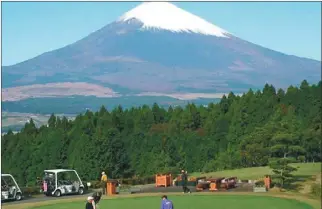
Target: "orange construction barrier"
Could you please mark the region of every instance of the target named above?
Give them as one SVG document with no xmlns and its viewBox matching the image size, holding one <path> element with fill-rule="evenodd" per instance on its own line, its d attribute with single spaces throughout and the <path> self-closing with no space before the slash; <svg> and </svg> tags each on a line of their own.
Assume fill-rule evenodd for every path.
<svg viewBox="0 0 322 209">
<path fill-rule="evenodd" d="M 209 190 L 212 191 L 217 191 L 218 190 L 217 185 L 214 181 L 213 183 L 210 183 L 210 187 Z"/>
<path fill-rule="evenodd" d="M 160 187 L 162 186 L 167 187 L 172 185 L 172 176 L 171 174 L 167 175 L 164 175 L 158 174 L 155 176 L 155 180 L 156 184 L 155 182 L 156 186 L 155 184 L 156 187 Z"/>
<path fill-rule="evenodd" d="M 106 194 L 109 195 L 115 195 L 116 193 L 116 181 L 111 180 L 107 182 L 107 190 Z"/>
<path fill-rule="evenodd" d="M 222 184 L 221 182 L 224 178 L 222 177 L 220 178 L 210 178 L 206 180 L 209 182 L 210 182 L 210 186 L 209 191 L 216 191 L 221 188 Z"/>
</svg>

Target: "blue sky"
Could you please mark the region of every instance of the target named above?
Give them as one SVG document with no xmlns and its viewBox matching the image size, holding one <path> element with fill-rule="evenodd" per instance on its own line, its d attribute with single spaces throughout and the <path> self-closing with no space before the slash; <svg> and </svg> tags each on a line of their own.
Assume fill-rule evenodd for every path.
<svg viewBox="0 0 322 209">
<path fill-rule="evenodd" d="M 11 65 L 31 58 L 51 50 L 59 48 L 74 42 L 101 28 L 116 19 L 124 13 L 139 4 L 139 2 L 2 2 L 2 65 Z M 175 2 L 176 5 L 213 23 L 239 37 L 251 42 L 279 51 L 289 54 L 321 60 L 321 6 L 320 2 Z"/>
</svg>

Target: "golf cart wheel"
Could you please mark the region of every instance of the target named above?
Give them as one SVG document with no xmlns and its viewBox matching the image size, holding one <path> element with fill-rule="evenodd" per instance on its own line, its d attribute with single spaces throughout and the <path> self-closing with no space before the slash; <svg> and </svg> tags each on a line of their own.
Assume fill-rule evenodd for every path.
<svg viewBox="0 0 322 209">
<path fill-rule="evenodd" d="M 78 193 L 79 195 L 83 195 L 84 193 L 84 188 L 79 188 Z"/>
<path fill-rule="evenodd" d="M 18 202 L 19 201 L 23 198 L 22 197 L 21 193 L 17 193 L 15 198 Z"/>
<path fill-rule="evenodd" d="M 54 196 L 59 197 L 61 196 L 61 191 L 60 190 L 56 190 L 54 194 Z"/>
</svg>

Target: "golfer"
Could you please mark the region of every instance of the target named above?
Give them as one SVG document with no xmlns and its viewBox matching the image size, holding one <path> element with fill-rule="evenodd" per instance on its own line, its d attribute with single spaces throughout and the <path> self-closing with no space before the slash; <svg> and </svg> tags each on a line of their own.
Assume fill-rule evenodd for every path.
<svg viewBox="0 0 322 209">
<path fill-rule="evenodd" d="M 173 204 L 171 200 L 168 200 L 166 195 L 164 195 L 160 198 L 162 198 L 161 204 L 161 208 L 159 209 L 174 209 L 174 208 Z"/>
<path fill-rule="evenodd" d="M 186 170 L 181 170 L 181 177 L 182 183 L 183 193 L 191 193 L 190 189 L 187 187 L 187 183 L 188 179 L 187 172 L 184 171 Z"/>
<path fill-rule="evenodd" d="M 97 205 L 101 199 L 102 193 L 103 192 L 94 192 L 92 196 L 96 206 L 97 206 Z"/>
<path fill-rule="evenodd" d="M 96 209 L 96 205 L 93 197 L 91 196 L 90 195 L 87 199 L 87 203 L 86 204 L 85 209 Z"/>
</svg>

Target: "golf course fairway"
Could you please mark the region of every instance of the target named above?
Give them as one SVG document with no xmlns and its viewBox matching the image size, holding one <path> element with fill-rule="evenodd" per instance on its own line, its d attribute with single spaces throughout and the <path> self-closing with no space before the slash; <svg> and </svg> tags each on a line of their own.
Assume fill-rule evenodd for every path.
<svg viewBox="0 0 322 209">
<path fill-rule="evenodd" d="M 219 209 L 314 209 L 310 205 L 296 200 L 272 197 L 243 195 L 220 196 L 212 195 L 204 195 L 206 196 L 199 195 L 173 196 L 169 195 L 168 198 L 173 201 L 175 209 L 199 209 L 203 208 L 214 209 L 218 208 Z M 116 209 L 159 209 L 160 207 L 161 197 L 135 197 L 133 198 L 121 198 L 102 200 L 99 204 L 99 209 L 109 209 L 107 208 Z M 85 208 L 86 199 L 83 201 L 60 203 L 36 207 L 32 207 L 35 209 L 76 209 Z"/>
</svg>

